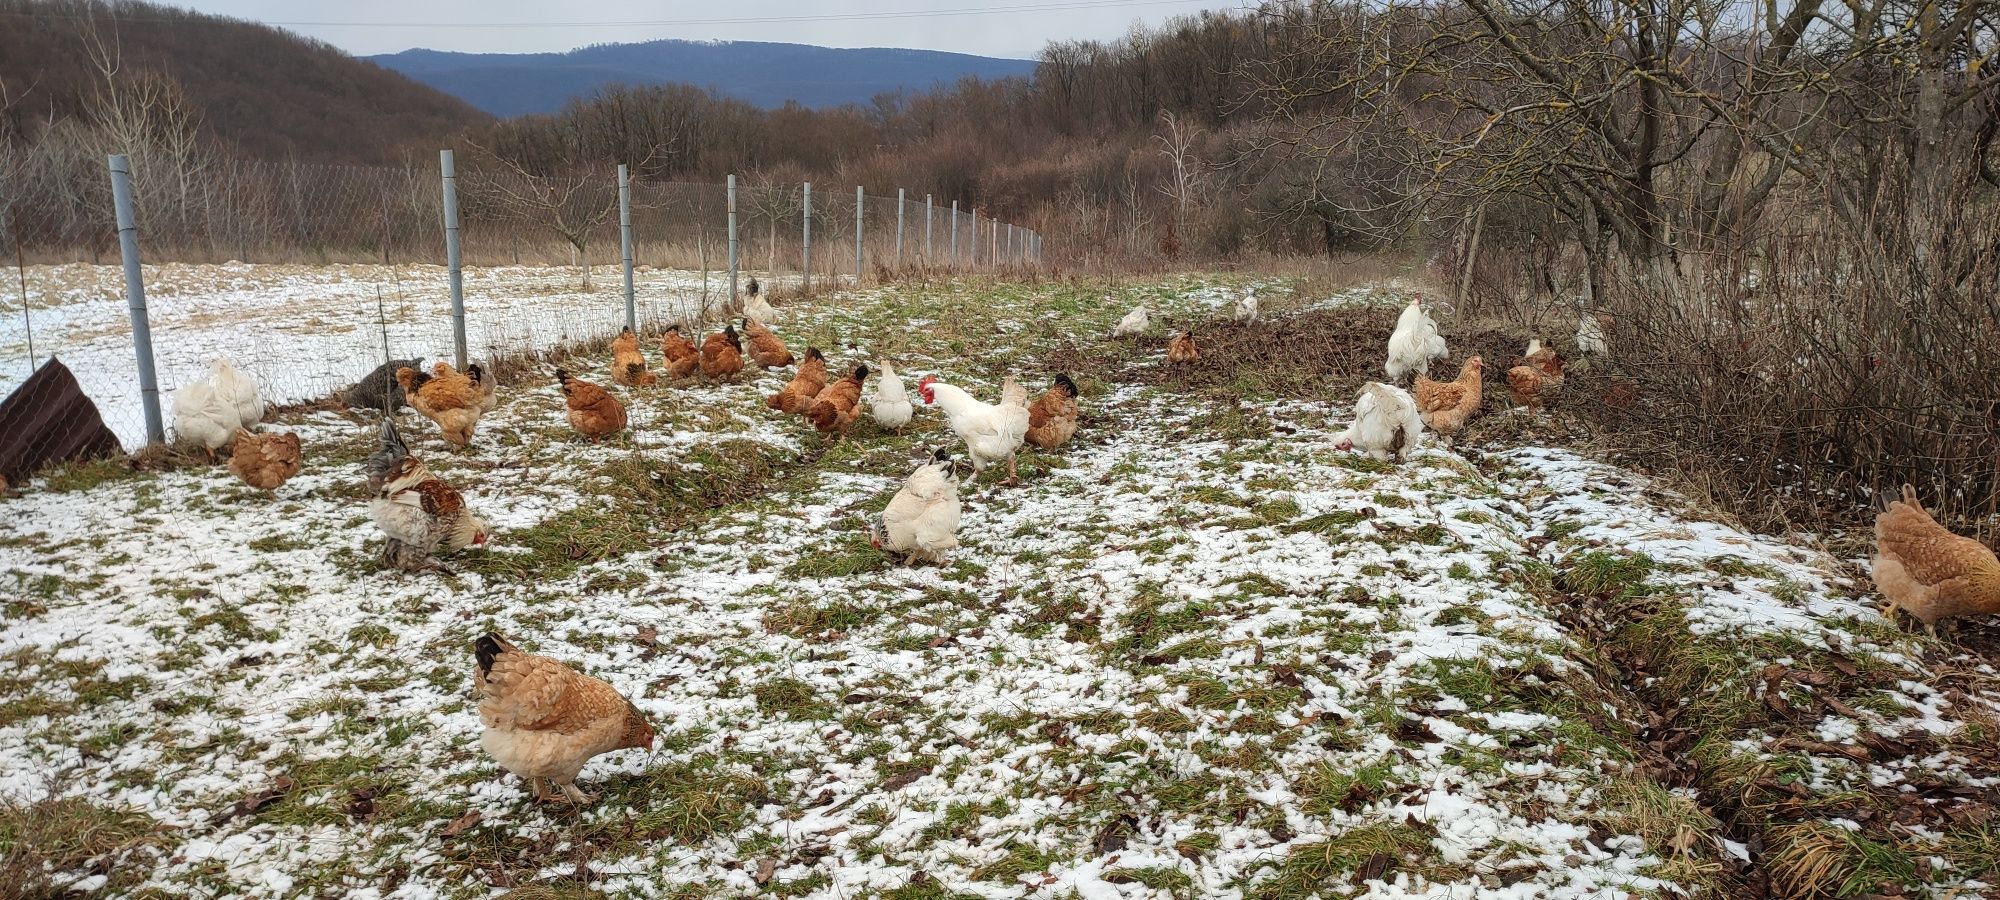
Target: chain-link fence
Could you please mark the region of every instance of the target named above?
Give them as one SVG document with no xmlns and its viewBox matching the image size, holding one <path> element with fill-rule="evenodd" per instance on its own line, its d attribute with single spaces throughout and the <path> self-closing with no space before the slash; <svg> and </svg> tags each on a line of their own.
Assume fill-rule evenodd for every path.
<svg viewBox="0 0 2000 900">
<path fill-rule="evenodd" d="M 91 435 L 91 410 L 126 449 L 176 437 L 176 392 L 208 377 L 219 359 L 256 381 L 267 404 L 282 405 L 332 397 L 387 360 L 470 361 L 557 349 L 572 342 L 606 339 L 630 322 L 645 331 L 715 318 L 738 309 L 753 278 L 778 298 L 869 282 L 910 269 L 967 271 L 1036 265 L 1040 237 L 945 200 L 875 195 L 819 184 L 631 182 L 624 192 L 613 170 L 555 179 L 467 165 L 446 178 L 443 164 L 371 169 L 207 158 L 194 163 L 151 155 L 125 161 L 131 244 L 143 261 L 129 284 L 120 245 L 120 204 L 101 158 L 95 171 L 0 156 L 0 239 L 11 275 L 0 288 L 0 394 L 29 386 L 44 396 L 15 396 L 0 413 L 23 459 L 41 459 Z M 13 464 L 0 446 L 0 473 L 17 480 L 32 464 Z M 626 294 L 623 221 L 630 221 L 631 293 Z M 180 398 L 192 423 L 200 389 Z M 148 357 L 159 417 L 148 410 Z"/>
</svg>

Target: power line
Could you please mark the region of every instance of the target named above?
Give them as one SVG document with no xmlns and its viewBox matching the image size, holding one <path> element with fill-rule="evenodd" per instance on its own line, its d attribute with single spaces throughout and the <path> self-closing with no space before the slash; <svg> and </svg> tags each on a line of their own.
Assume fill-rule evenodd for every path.
<svg viewBox="0 0 2000 900">
<path fill-rule="evenodd" d="M 1050 2 L 944 9 L 689 19 L 568 22 L 385 22 L 255 20 L 260 24 L 291 28 L 499 28 L 598 28 L 683 27 L 938 18 L 1015 13 L 1183 5 L 1209 2 L 1205 0 L 1059 0 Z M 0 12 L 0 16 L 58 20 L 75 18 L 65 13 Z M 113 15 L 117 22 L 166 22 L 183 20 L 170 17 Z"/>
</svg>

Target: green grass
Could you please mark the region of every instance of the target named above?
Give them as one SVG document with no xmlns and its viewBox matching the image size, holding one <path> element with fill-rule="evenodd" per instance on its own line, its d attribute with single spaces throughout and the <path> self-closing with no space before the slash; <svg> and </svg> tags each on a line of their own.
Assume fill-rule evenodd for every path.
<svg viewBox="0 0 2000 900">
<path fill-rule="evenodd" d="M 1294 848 L 1276 867 L 1276 871 L 1270 877 L 1243 885 L 1247 897 L 1263 900 L 1294 900 L 1331 895 L 1338 885 L 1349 882 L 1356 871 L 1378 854 L 1388 859 L 1380 878 L 1393 879 L 1396 873 L 1424 874 L 1439 868 L 1431 859 L 1429 835 L 1408 825 L 1376 824 L 1347 830 L 1328 839 Z"/>
</svg>

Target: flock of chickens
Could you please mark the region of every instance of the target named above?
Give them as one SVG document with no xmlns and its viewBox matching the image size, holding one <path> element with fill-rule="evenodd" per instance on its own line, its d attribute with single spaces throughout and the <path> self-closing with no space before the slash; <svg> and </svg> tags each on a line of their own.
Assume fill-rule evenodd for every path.
<svg viewBox="0 0 2000 900">
<path fill-rule="evenodd" d="M 610 685 L 488 634 L 475 643 L 483 747 L 509 771 L 529 780 L 537 799 L 555 799 L 542 788 L 546 780 L 576 804 L 590 801 L 573 783 L 589 758 L 621 748 L 650 748 L 656 733 L 641 712 Z M 881 428 L 901 432 L 915 417 L 915 403 L 887 361 L 852 366 L 847 375 L 830 381 L 826 357 L 814 346 L 797 359 L 765 323 L 777 317 L 752 280 L 739 331 L 732 322 L 697 345 L 674 327 L 660 344 L 667 380 L 733 381 L 749 362 L 767 370 L 797 366 L 792 378 L 765 402 L 773 412 L 800 416 L 833 441 L 843 440 L 863 413 Z M 1418 298 L 1403 310 L 1388 344 L 1385 371 L 1392 383 L 1411 377 L 1410 390 L 1383 381 L 1365 384 L 1356 400 L 1353 423 L 1335 440 L 1339 450 L 1360 450 L 1380 460 L 1407 458 L 1427 428 L 1449 438 L 1481 409 L 1483 362 L 1473 355 L 1452 382 L 1432 381 L 1426 373 L 1449 353 L 1438 325 Z M 2000 612 L 2000 561 L 1986 546 L 1940 527 L 1907 487 L 1876 519 L 1875 581 L 1886 599 L 1885 617 L 1901 608 L 1932 628 L 1945 618 Z M 373 520 L 385 536 L 384 566 L 411 571 L 437 567 L 433 556 L 486 543 L 493 532 L 460 495 L 410 451 L 389 414 L 383 416 L 377 452 L 365 462 Z M 1078 430 L 1078 386 L 1065 372 L 1033 402 L 1014 377 L 1004 379 L 998 403 L 984 403 L 962 389 L 927 375 L 916 384 L 917 399 L 941 410 L 971 465 L 973 479 L 1004 461 L 1013 484 L 1016 456 L 1024 443 L 1049 451 L 1065 445 Z M 253 431 L 264 412 L 254 381 L 218 359 L 207 376 L 175 393 L 176 431 L 210 454 L 233 442 L 229 470 L 253 486 L 270 492 L 300 469 L 297 435 Z M 443 362 L 424 373 L 417 359 L 387 363 L 347 393 L 350 406 L 393 412 L 406 404 L 434 422 L 446 443 L 459 448 L 471 443 L 480 417 L 497 405 L 494 380 L 475 364 L 461 374 Z M 942 564 L 958 545 L 961 482 L 949 453 L 937 448 L 917 466 L 869 528 L 870 544 L 904 559 Z M 556 369 L 569 425 L 586 438 L 599 442 L 628 426 L 624 405 L 610 390 Z M 1554 350 L 1531 341 L 1523 362 L 1506 373 L 1511 398 L 1533 411 L 1562 390 L 1565 362 Z M 612 381 L 634 389 L 661 384 L 629 328 L 610 342 Z M 1165 359 L 1175 365 L 1198 362 L 1201 352 L 1190 329 L 1171 338 Z M 1144 303 L 1120 320 L 1112 337 L 1142 335 L 1151 323 Z M 1577 341 L 1586 353 L 1604 352 L 1600 323 L 1587 315 Z M 1234 305 L 1238 321 L 1259 316 L 1253 291 Z M 862 397 L 870 374 L 879 374 L 866 404 Z"/>
</svg>

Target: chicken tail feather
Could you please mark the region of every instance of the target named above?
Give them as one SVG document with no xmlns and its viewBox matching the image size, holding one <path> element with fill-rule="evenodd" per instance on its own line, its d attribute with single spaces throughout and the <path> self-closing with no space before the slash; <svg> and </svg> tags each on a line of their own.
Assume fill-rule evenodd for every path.
<svg viewBox="0 0 2000 900">
<path fill-rule="evenodd" d="M 517 649 L 495 633 L 489 633 L 475 640 L 475 654 L 479 670 L 483 676 L 489 673 L 497 657 L 503 653 L 513 652 Z"/>
</svg>

